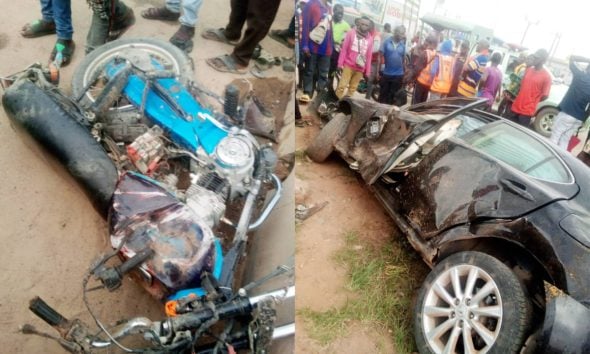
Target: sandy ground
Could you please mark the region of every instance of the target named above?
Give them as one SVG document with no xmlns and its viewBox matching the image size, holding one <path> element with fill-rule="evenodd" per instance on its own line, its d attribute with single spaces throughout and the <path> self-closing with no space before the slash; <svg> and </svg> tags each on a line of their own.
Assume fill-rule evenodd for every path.
<svg viewBox="0 0 590 354">
<path fill-rule="evenodd" d="M 299 158 L 295 167 L 297 202 L 309 205 L 329 202 L 323 209 L 303 222 L 297 229 L 296 238 L 296 281 L 298 293 L 296 305 L 297 309 L 309 308 L 315 311 L 325 311 L 335 307 L 341 307 L 349 298 L 353 298 L 355 294 L 346 289 L 346 276 L 345 269 L 335 263 L 331 256 L 344 246 L 344 236 L 347 232 L 356 231 L 363 243 L 382 244 L 396 233 L 396 229 L 377 201 L 368 190 L 364 188 L 353 171 L 347 168 L 344 162 L 334 154 L 321 164 Z M 364 324 L 356 323 L 351 324 L 345 337 L 338 338 L 326 346 L 322 346 L 310 336 L 302 318 L 297 315 L 296 320 L 297 330 L 296 343 L 297 353 L 329 353 L 340 352 L 355 353 L 396 353 L 391 336 Z M 296 136 L 297 150 L 303 150 L 318 133 L 320 123 L 318 119 L 311 117 L 313 125 L 297 129 Z M 305 115 L 305 106 L 301 106 L 303 115 Z"/>
<path fill-rule="evenodd" d="M 2 249 L 0 281 L 2 285 L 0 292 L 0 332 L 0 353 L 58 353 L 63 351 L 56 342 L 33 336 L 26 336 L 16 332 L 23 323 L 33 323 L 39 330 L 52 330 L 27 310 L 28 300 L 38 294 L 68 317 L 80 317 L 89 324 L 91 318 L 86 314 L 81 295 L 81 281 L 90 263 L 100 253 L 109 249 L 105 222 L 94 210 L 82 191 L 62 167 L 23 133 L 13 129 L 3 110 L 0 110 L 0 165 L 0 231 Z M 12 74 L 35 62 L 45 63 L 55 41 L 54 36 L 23 40 L 18 33 L 23 24 L 40 17 L 39 0 L 3 1 L 3 20 L 0 26 L 0 76 Z M 106 322 L 121 318 L 140 315 L 155 318 L 163 316 L 162 307 L 133 282 L 126 280 L 122 288 L 114 293 L 100 292 L 91 296 L 97 315 Z M 190 54 L 195 63 L 196 78 L 214 92 L 221 94 L 225 85 L 235 79 L 235 75 L 218 73 L 206 65 L 205 58 L 230 52 L 231 47 L 221 43 L 206 41 L 197 35 L 194 51 Z M 282 244 L 281 252 L 269 252 L 265 259 L 294 259 L 292 242 L 283 242 L 294 232 L 292 216 L 293 178 L 286 180 L 286 194 L 273 219 L 267 226 L 283 237 L 282 241 L 269 241 L 270 245 Z M 177 30 L 177 25 L 145 20 L 139 16 L 140 11 L 152 5 L 160 5 L 160 1 L 129 0 L 125 2 L 136 11 L 137 22 L 124 37 L 152 37 L 166 40 Z M 61 71 L 61 87 L 68 92 L 72 73 L 84 54 L 83 46 L 91 15 L 85 1 L 72 1 L 73 16 L 77 48 L 72 64 Z M 221 27 L 225 25 L 229 12 L 229 1 L 205 1 L 201 10 L 197 33 L 207 27 Z M 284 28 L 288 25 L 293 9 L 291 2 L 283 2 L 273 28 Z M 268 37 L 262 41 L 262 46 L 275 55 L 287 57 L 293 55 L 288 49 Z M 285 138 L 278 150 L 291 151 L 294 145 L 292 124 L 284 133 Z M 285 81 L 291 80 L 293 75 L 276 68 L 269 73 Z M 265 248 L 257 246 L 252 249 L 252 254 L 263 254 Z M 257 265 L 248 270 L 249 276 L 257 276 Z"/>
</svg>

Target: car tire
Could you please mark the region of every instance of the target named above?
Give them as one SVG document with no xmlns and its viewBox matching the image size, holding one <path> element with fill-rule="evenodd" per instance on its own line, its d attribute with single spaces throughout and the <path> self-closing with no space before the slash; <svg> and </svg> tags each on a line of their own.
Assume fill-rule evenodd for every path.
<svg viewBox="0 0 590 354">
<path fill-rule="evenodd" d="M 497 259 L 484 253 L 468 251 L 451 255 L 436 265 L 426 279 L 418 294 L 415 311 L 414 326 L 415 339 L 420 353 L 443 353 L 446 346 L 451 345 L 449 352 L 460 352 L 517 353 L 527 337 L 532 317 L 532 308 L 522 284 L 511 269 Z"/>
<path fill-rule="evenodd" d="M 543 107 L 538 113 L 535 117 L 535 119 L 533 123 L 533 127 L 536 132 L 546 137 L 551 137 L 551 129 L 555 116 L 560 112 L 558 108 L 552 107 Z"/>
<path fill-rule="evenodd" d="M 322 162 L 333 152 L 335 143 L 343 134 L 350 121 L 350 115 L 346 115 L 343 113 L 336 113 L 333 117 L 323 128 L 306 150 L 307 155 L 315 162 Z"/>
</svg>

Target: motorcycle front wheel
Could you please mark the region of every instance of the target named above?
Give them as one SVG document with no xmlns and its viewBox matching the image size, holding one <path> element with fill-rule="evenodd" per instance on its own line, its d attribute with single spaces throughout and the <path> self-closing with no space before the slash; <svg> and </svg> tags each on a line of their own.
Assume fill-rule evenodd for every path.
<svg viewBox="0 0 590 354">
<path fill-rule="evenodd" d="M 74 72 L 72 83 L 72 93 L 74 98 L 81 97 L 79 102 L 84 108 L 92 104 L 101 92 L 106 83 L 103 73 L 105 65 L 116 58 L 131 55 L 137 50 L 148 54 L 151 60 L 155 61 L 166 70 L 170 70 L 176 73 L 179 80 L 184 84 L 193 79 L 193 64 L 191 59 L 181 50 L 170 43 L 161 40 L 149 38 L 126 38 L 110 42 L 99 47 L 86 56 Z M 118 111 L 126 111 L 134 108 L 125 102 L 118 102 L 110 109 Z"/>
</svg>

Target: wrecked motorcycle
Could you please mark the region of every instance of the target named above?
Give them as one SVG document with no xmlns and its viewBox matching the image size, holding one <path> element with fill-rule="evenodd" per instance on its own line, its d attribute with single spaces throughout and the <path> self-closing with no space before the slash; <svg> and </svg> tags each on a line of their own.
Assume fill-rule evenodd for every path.
<svg viewBox="0 0 590 354">
<path fill-rule="evenodd" d="M 190 60 L 171 44 L 150 39 L 114 41 L 96 50 L 83 61 L 74 75 L 73 98 L 67 97 L 48 80 L 47 71 L 37 64 L 2 81 L 5 88 L 3 104 L 8 116 L 57 158 L 82 186 L 99 212 L 108 219 L 112 250 L 92 264 L 83 282 L 84 302 L 100 330 L 96 333 L 78 319 L 67 320 L 38 297 L 31 300 L 29 309 L 60 333 L 59 343 L 68 351 L 87 353 L 94 349 L 115 346 L 127 352 L 196 353 L 234 352 L 243 348 L 258 353 L 266 352 L 272 339 L 294 334 L 294 324 L 274 328 L 276 302 L 295 296 L 293 286 L 258 296 L 249 296 L 249 290 L 270 278 L 291 272 L 290 267 L 280 266 L 268 276 L 242 287 L 236 285 L 237 267 L 245 253 L 249 232 L 258 228 L 276 206 L 282 191 L 281 181 L 274 173 L 277 157 L 271 145 L 262 145 L 244 125 L 247 107 L 238 106 L 239 93 L 228 87 L 222 113 L 205 106 L 203 94 L 218 97 L 190 81 Z M 121 285 L 123 276 L 130 273 L 151 295 L 165 303 L 166 319 L 156 322 L 143 317 L 126 320 L 109 329 L 93 314 L 86 297 L 91 282 L 99 282 L 99 287 L 113 291 Z M 131 349 L 120 343 L 121 338 L 139 334 L 149 343 L 149 348 Z M 31 325 L 22 327 L 24 333 L 40 334 Z M 121 264 L 113 265 L 112 259 L 119 257 Z"/>
</svg>

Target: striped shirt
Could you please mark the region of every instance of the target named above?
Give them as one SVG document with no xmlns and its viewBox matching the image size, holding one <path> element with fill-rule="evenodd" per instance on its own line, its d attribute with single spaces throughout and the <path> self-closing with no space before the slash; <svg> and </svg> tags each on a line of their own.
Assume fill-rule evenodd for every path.
<svg viewBox="0 0 590 354">
<path fill-rule="evenodd" d="M 483 53 L 478 54 L 467 63 L 466 66 L 467 69 L 464 75 L 464 78 L 460 81 L 457 89 L 457 93 L 462 96 L 467 97 L 474 97 L 476 94 L 476 89 L 479 82 L 485 71 L 485 67 L 487 63 L 489 58 L 486 51 L 485 53 L 481 52 Z"/>
</svg>

